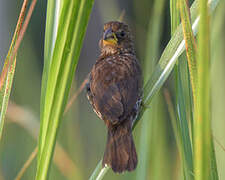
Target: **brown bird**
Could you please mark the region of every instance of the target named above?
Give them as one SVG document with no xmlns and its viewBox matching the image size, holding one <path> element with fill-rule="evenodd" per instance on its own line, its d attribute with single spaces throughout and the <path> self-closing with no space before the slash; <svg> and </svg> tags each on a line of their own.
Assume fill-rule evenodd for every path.
<svg viewBox="0 0 225 180">
<path fill-rule="evenodd" d="M 106 148 L 102 164 L 104 166 L 110 166 L 114 172 L 120 173 L 126 171 L 131 171 L 135 169 L 137 165 L 137 156 L 132 134 L 132 125 L 139 111 L 141 100 L 142 80 L 141 69 L 135 54 L 133 40 L 129 29 L 127 25 L 123 23 L 115 21 L 105 23 L 104 28 L 103 36 L 99 43 L 101 51 L 100 57 L 97 60 L 91 71 L 87 85 L 87 96 L 94 110 L 101 120 L 103 119 L 108 129 L 108 135 Z"/>
</svg>

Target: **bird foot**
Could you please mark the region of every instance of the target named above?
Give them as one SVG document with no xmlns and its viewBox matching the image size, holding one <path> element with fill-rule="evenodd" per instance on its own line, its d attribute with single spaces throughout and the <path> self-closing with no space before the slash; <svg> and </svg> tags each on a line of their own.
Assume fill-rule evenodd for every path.
<svg viewBox="0 0 225 180">
<path fill-rule="evenodd" d="M 144 109 L 148 109 L 152 107 L 151 106 L 143 104 L 142 102 L 141 105 Z"/>
</svg>

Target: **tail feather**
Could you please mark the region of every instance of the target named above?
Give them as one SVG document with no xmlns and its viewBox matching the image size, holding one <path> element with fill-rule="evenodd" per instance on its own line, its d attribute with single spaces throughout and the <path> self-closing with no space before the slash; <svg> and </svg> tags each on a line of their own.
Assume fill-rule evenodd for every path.
<svg viewBox="0 0 225 180">
<path fill-rule="evenodd" d="M 135 147 L 132 136 L 131 129 L 123 126 L 119 126 L 116 128 L 108 131 L 108 135 L 106 149 L 104 155 L 103 162 L 103 166 L 107 165 L 111 167 L 114 172 L 120 173 L 126 171 L 132 171 L 136 168 L 137 164 L 137 156 Z"/>
</svg>

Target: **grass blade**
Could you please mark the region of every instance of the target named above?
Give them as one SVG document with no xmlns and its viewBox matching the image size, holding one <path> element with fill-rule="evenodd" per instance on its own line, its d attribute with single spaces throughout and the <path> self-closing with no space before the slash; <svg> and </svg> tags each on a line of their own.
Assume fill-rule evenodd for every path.
<svg viewBox="0 0 225 180">
<path fill-rule="evenodd" d="M 4 67 L 3 67 L 0 79 L 0 139 L 1 139 L 4 123 L 4 121 L 8 105 L 9 98 L 11 90 L 14 75 L 16 63 L 16 54 L 12 57 L 15 50 L 15 45 L 19 43 L 17 41 L 20 33 L 24 18 L 28 1 L 26 0 L 24 0 L 21 10 L 18 20 L 17 24 L 9 50 L 7 56 L 5 60 Z"/>
<path fill-rule="evenodd" d="M 51 110 L 52 102 L 53 104 L 54 91 L 56 84 L 60 66 L 61 64 L 63 53 L 65 47 L 69 25 L 69 21 L 63 21 L 63 20 L 71 18 L 72 10 L 73 9 L 69 9 L 69 7 L 68 2 L 65 1 L 63 7 L 62 13 L 60 16 L 60 24 L 57 30 L 53 30 L 52 24 L 53 27 L 54 23 L 52 21 L 51 25 L 47 26 L 47 28 L 51 28 L 50 30 L 46 29 L 46 32 L 50 31 L 49 33 L 57 32 L 61 35 L 56 38 L 56 44 L 50 45 L 46 44 L 45 47 L 50 48 L 54 47 L 53 54 L 52 56 L 51 53 L 52 49 L 46 50 L 48 49 L 45 49 L 45 58 L 47 58 L 47 54 L 49 59 L 45 59 L 42 84 L 41 105 L 41 122 L 39 140 L 39 146 L 38 161 L 39 163 L 41 152 L 42 152 L 45 141 L 45 139 L 49 122 L 49 118 Z M 50 89 L 49 86 L 50 82 L 52 83 L 51 85 L 53 89 Z M 56 18 L 54 17 L 50 19 L 53 21 Z M 53 92 L 50 94 L 49 90 Z M 74 0 L 72 6 L 73 7 L 74 5 Z M 69 13 L 65 13 L 66 10 Z M 53 43 L 53 41 L 52 41 L 48 43 Z M 60 59 L 57 62 L 56 59 Z M 56 74 L 54 78 L 53 74 Z M 51 72 L 51 71 L 55 71 L 56 72 Z M 52 75 L 48 75 L 51 73 Z M 46 42 L 47 43 L 47 39 Z"/>
<path fill-rule="evenodd" d="M 171 34 L 174 34 L 175 30 L 176 30 L 180 23 L 179 19 L 180 19 L 178 8 L 178 1 L 176 0 L 170 0 L 170 9 L 171 25 Z"/>
<path fill-rule="evenodd" d="M 72 81 L 72 78 L 74 74 L 78 60 L 83 40 L 89 17 L 93 4 L 93 0 L 73 1 L 68 0 L 61 2 L 60 6 L 61 11 L 60 15 L 59 24 L 57 28 L 57 37 L 55 43 L 53 53 L 50 62 L 49 69 L 45 69 L 47 72 L 47 83 L 43 82 L 43 86 L 46 86 L 46 93 L 43 89 L 44 97 L 43 108 L 40 109 L 44 112 L 40 112 L 42 114 L 39 144 L 39 152 L 38 166 L 36 174 L 36 179 L 40 180 L 48 178 L 49 170 L 56 140 L 56 137 L 58 130 L 60 122 L 65 106 L 67 102 L 68 96 Z M 47 52 L 51 52 L 49 49 Z"/>
<path fill-rule="evenodd" d="M 173 129 L 174 133 L 174 134 L 176 141 L 179 151 L 180 152 L 182 152 L 181 145 L 181 135 L 179 130 L 178 129 L 177 123 L 177 119 L 174 106 L 172 102 L 171 96 L 168 90 L 166 88 L 164 91 L 165 102 L 166 101 L 169 114 L 171 121 L 172 127 L 174 130 Z"/>
<path fill-rule="evenodd" d="M 201 16 L 199 28 L 198 49 L 197 73 L 198 77 L 197 86 L 197 93 L 195 110 L 194 131 L 195 136 L 194 137 L 194 154 L 195 162 L 194 166 L 195 178 L 197 180 L 205 180 L 210 179 L 210 175 L 212 174 L 211 163 L 211 156 L 213 151 L 212 146 L 211 128 L 211 124 L 210 93 L 210 63 L 209 32 L 209 11 L 208 6 L 206 0 L 200 0 L 199 7 L 200 16 Z"/>
<path fill-rule="evenodd" d="M 183 86 L 184 86 L 181 79 L 181 68 L 182 66 L 178 65 L 177 88 L 178 92 L 177 93 L 178 104 L 177 107 L 177 111 L 179 123 L 178 128 L 181 133 L 181 141 L 182 153 L 182 157 L 184 168 L 184 176 L 188 179 L 193 179 L 193 159 L 192 146 L 191 139 L 189 133 L 189 128 L 187 116 L 186 109 L 187 108 L 184 96 L 185 93 L 184 92 Z M 187 67 L 185 66 L 183 66 L 183 68 Z"/>
<path fill-rule="evenodd" d="M 8 105 L 11 89 L 14 75 L 16 63 L 16 58 L 15 58 L 13 63 L 9 68 L 9 70 L 6 76 L 6 79 L 2 88 L 0 91 L 0 108 L 1 106 L 0 113 L 0 138 L 1 140 L 4 125 L 4 121 Z"/>
<path fill-rule="evenodd" d="M 182 29 L 181 25 L 179 25 L 179 26 L 172 37 L 164 51 L 151 77 L 146 84 L 144 88 L 144 93 L 143 104 L 146 105 L 150 104 L 151 100 L 161 87 L 168 77 L 174 66 L 178 57 L 182 54 L 185 48 L 185 41 L 183 40 Z M 193 2 L 191 9 L 192 29 L 195 36 L 197 33 L 198 23 L 200 18 L 197 14 L 197 4 L 198 6 L 197 0 Z M 220 0 L 209 0 L 208 2 L 211 12 L 214 10 L 217 5 L 219 1 Z M 134 125 L 138 122 L 140 118 L 143 114 L 146 108 L 145 106 L 144 108 L 142 108 L 136 121 Z"/>
<path fill-rule="evenodd" d="M 184 37 L 185 41 L 186 52 L 188 61 L 190 76 L 191 83 L 192 87 L 194 102 L 196 98 L 196 92 L 197 74 L 196 55 L 196 48 L 195 39 L 194 35 L 192 31 L 190 19 L 189 12 L 187 4 L 185 0 L 179 0 L 179 4 L 181 19 L 183 30 Z"/>
<path fill-rule="evenodd" d="M 57 32 L 57 28 L 56 24 L 58 24 L 59 19 L 58 17 L 56 8 L 57 8 L 56 4 L 60 1 L 48 0 L 47 7 L 46 23 L 45 34 L 45 38 L 44 57 L 44 64 L 42 78 L 41 94 L 40 103 L 40 119 L 42 124 L 43 124 L 42 121 L 44 115 L 44 111 L 45 105 L 44 107 L 46 91 L 48 76 L 52 59 L 51 59 L 53 52 L 55 44 L 56 36 Z M 39 142 L 42 138 L 43 133 L 40 133 L 40 135 Z M 44 125 L 40 127 L 40 132 L 42 132 L 42 130 L 44 127 Z M 39 157 L 40 153 L 38 153 L 38 159 L 41 158 Z M 46 125 L 47 127 L 47 122 Z"/>
<path fill-rule="evenodd" d="M 190 139 L 188 122 L 187 115 L 186 111 L 188 106 L 185 100 L 185 96 L 187 96 L 187 95 L 184 90 L 187 80 L 186 81 L 184 80 L 188 77 L 187 75 L 184 79 L 184 74 L 187 74 L 186 67 L 186 63 L 182 63 L 186 61 L 183 56 L 179 58 L 179 62 L 176 64 L 174 73 L 175 77 L 176 102 L 176 106 L 177 120 L 175 125 L 173 121 L 171 118 L 173 125 L 173 129 L 178 131 L 179 132 L 174 132 L 175 135 L 178 134 L 180 135 L 180 139 L 176 138 L 177 143 L 178 145 L 178 149 L 180 153 L 182 165 L 183 165 L 183 173 L 185 178 L 188 179 L 193 179 L 193 167 L 191 139 Z M 180 1 L 178 0 L 171 0 L 171 4 L 176 4 L 175 8 L 173 5 L 171 9 L 171 16 L 175 16 L 177 18 L 172 18 L 172 26 L 171 24 L 172 29 L 171 30 L 172 34 L 174 33 L 177 27 L 176 25 L 180 22 L 180 18 L 179 14 L 184 13 L 179 11 L 179 7 Z M 191 29 L 191 24 L 190 27 Z"/>
</svg>

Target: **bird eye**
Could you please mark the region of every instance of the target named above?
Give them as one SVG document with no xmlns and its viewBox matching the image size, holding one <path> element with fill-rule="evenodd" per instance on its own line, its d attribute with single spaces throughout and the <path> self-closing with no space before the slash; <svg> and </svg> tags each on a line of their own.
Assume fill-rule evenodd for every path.
<svg viewBox="0 0 225 180">
<path fill-rule="evenodd" d="M 121 31 L 120 36 L 123 37 L 125 36 L 125 32 L 123 31 Z"/>
</svg>

